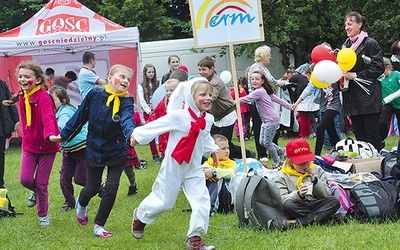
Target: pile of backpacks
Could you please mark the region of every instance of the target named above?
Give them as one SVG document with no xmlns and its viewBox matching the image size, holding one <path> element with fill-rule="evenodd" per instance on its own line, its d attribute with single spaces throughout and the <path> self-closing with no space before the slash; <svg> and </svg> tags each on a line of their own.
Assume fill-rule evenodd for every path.
<svg viewBox="0 0 400 250">
<path fill-rule="evenodd" d="M 385 156 L 381 162 L 381 173 L 374 173 L 377 178 L 371 181 L 363 181 L 355 185 L 350 189 L 346 190 L 346 195 L 352 207 L 346 210 L 348 212 L 347 216 L 363 222 L 375 221 L 379 222 L 390 221 L 397 221 L 400 217 L 400 151 L 394 150 Z M 284 215 L 282 202 L 279 190 L 274 181 L 265 176 L 257 175 L 257 171 L 251 171 L 241 180 L 237 189 L 235 206 L 239 222 L 239 227 L 257 227 L 268 232 L 275 229 L 282 229 L 282 222 L 287 219 Z M 372 145 L 359 143 L 346 139 L 347 143 L 344 141 L 342 145 L 344 150 L 354 150 L 365 158 L 376 157 L 377 153 Z M 334 167 L 332 168 L 323 168 L 327 171 L 337 173 Z M 353 143 L 360 144 L 354 148 Z M 400 139 L 398 147 L 400 150 Z M 320 157 L 317 161 L 321 161 Z"/>
</svg>

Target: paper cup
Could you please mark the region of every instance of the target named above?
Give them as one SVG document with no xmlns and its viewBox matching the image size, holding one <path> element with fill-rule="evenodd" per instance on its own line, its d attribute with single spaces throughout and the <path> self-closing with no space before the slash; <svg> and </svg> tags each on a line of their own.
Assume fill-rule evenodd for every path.
<svg viewBox="0 0 400 250">
<path fill-rule="evenodd" d="M 343 88 L 348 88 L 349 86 L 349 79 L 344 79 L 343 86 Z"/>
<path fill-rule="evenodd" d="M 308 189 L 305 195 L 306 196 L 313 196 L 313 183 L 311 182 L 307 182 L 309 183 L 306 183 Z"/>
</svg>

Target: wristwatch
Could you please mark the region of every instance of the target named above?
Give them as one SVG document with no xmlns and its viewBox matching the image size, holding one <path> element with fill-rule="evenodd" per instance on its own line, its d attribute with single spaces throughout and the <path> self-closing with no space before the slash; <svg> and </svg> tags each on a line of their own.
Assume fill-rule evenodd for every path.
<svg viewBox="0 0 400 250">
<path fill-rule="evenodd" d="M 215 168 L 212 169 L 212 174 L 215 179 L 217 176 L 217 172 Z"/>
</svg>

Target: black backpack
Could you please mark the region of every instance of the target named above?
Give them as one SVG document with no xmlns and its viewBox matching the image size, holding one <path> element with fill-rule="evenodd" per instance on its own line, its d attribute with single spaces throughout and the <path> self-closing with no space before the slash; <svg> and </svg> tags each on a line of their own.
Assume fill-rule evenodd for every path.
<svg viewBox="0 0 400 250">
<path fill-rule="evenodd" d="M 236 208 L 239 221 L 239 227 L 250 226 L 254 226 L 268 231 L 275 229 L 282 229 L 284 220 L 288 219 L 283 215 L 283 207 L 280 193 L 278 188 L 273 181 L 261 176 L 253 175 L 249 175 L 240 182 L 237 190 L 236 201 Z"/>
<path fill-rule="evenodd" d="M 16 217 L 17 213 L 16 213 L 14 205 L 13 207 L 7 193 L 6 198 L 8 201 L 8 208 L 0 207 L 0 218 L 5 217 Z"/>
<path fill-rule="evenodd" d="M 390 152 L 382 159 L 381 164 L 381 173 L 383 178 L 385 177 L 392 176 L 391 173 L 394 166 L 397 162 L 397 150 L 395 151 Z"/>
<path fill-rule="evenodd" d="M 400 166 L 399 162 L 400 158 L 400 151 L 398 150 L 394 150 L 384 157 L 384 158 L 381 162 L 381 169 L 382 179 L 386 180 L 391 178 L 396 180 L 400 180 Z M 398 142 L 398 149 L 400 149 L 400 139 Z"/>
<path fill-rule="evenodd" d="M 399 198 L 400 186 L 398 185 L 395 186 L 383 181 L 376 180 L 369 182 L 365 182 L 357 184 L 350 190 L 351 198 L 355 203 L 354 208 L 354 217 L 362 221 L 366 221 L 377 220 L 380 222 L 387 220 L 397 220 L 399 216 Z"/>
</svg>

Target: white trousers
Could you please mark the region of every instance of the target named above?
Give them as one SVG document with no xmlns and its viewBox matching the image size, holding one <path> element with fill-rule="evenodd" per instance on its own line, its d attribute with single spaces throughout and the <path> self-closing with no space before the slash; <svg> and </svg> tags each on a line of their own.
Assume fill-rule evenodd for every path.
<svg viewBox="0 0 400 250">
<path fill-rule="evenodd" d="M 152 191 L 140 204 L 137 210 L 137 216 L 140 221 L 146 224 L 150 224 L 156 220 L 161 214 L 173 208 L 176 202 L 177 197 L 181 188 L 189 202 L 192 210 L 189 229 L 187 233 L 188 237 L 204 235 L 208 231 L 209 221 L 210 199 L 208 191 L 205 184 L 205 176 L 202 168 L 200 164 L 198 166 L 182 165 L 178 165 L 173 159 L 169 159 L 163 162 L 157 177 L 152 187 Z"/>
</svg>

